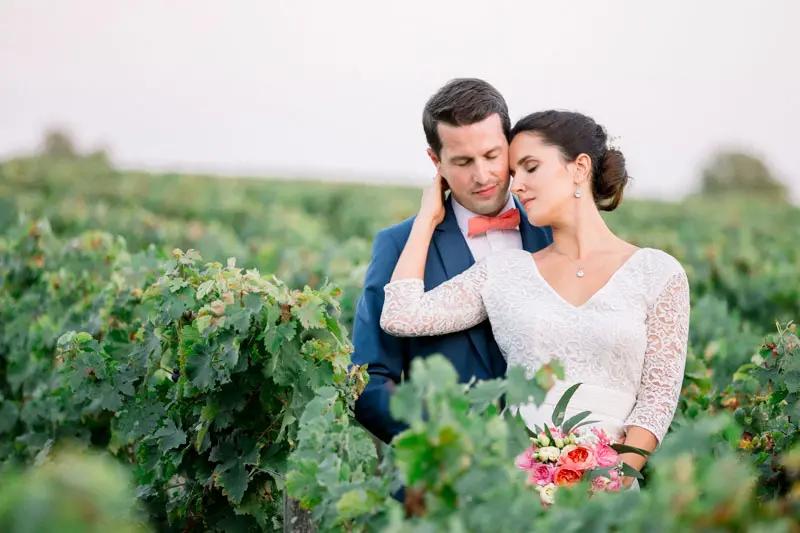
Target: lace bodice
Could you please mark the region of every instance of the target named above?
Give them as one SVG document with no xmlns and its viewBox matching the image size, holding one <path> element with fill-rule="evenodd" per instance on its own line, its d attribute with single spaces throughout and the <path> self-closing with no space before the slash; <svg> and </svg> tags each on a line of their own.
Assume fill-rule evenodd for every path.
<svg viewBox="0 0 800 533">
<path fill-rule="evenodd" d="M 427 292 L 421 279 L 405 279 L 386 284 L 381 326 L 388 333 L 398 336 L 422 336 L 441 335 L 466 329 L 489 318 L 498 346 L 510 366 L 521 365 L 529 377 L 550 360 L 559 359 L 565 368 L 564 382 L 578 382 L 628 394 L 635 399 L 625 421 L 626 426 L 636 425 L 652 431 L 660 444 L 673 418 L 681 388 L 686 356 L 690 307 L 688 281 L 681 264 L 666 252 L 650 248 L 643 248 L 636 251 L 590 299 L 580 306 L 568 303 L 542 277 L 531 255 L 524 250 L 510 250 L 497 253 L 477 263 L 461 274 Z"/>
</svg>

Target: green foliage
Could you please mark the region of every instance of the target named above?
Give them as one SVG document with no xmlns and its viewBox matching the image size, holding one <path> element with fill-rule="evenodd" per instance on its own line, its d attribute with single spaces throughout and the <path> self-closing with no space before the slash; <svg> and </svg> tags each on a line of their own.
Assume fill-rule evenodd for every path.
<svg viewBox="0 0 800 533">
<path fill-rule="evenodd" d="M 588 498 L 581 490 L 560 492 L 560 500 L 545 514 L 513 465 L 513 457 L 529 443 L 526 430 L 497 401 L 540 401 L 559 368 L 546 368 L 532 381 L 513 368 L 504 380 L 457 385 L 452 368 L 436 358 L 414 364 L 413 378 L 399 388 L 390 408 L 412 426 L 391 447 L 378 445 L 354 422 L 349 408 L 366 381 L 364 369 L 351 367 L 349 336 L 374 233 L 415 213 L 420 193 L 412 188 L 388 188 L 118 172 L 102 157 L 80 155 L 71 149 L 0 163 L 0 476 L 19 476 L 20 468 L 47 460 L 62 441 L 104 451 L 131 469 L 135 493 L 157 531 L 274 530 L 282 526 L 282 496 L 287 489 L 311 513 L 322 531 L 496 531 L 535 530 L 694 531 L 782 531 L 788 518 L 800 516 L 800 453 L 798 449 L 798 344 L 795 329 L 785 326 L 765 337 L 776 320 L 782 325 L 800 316 L 800 253 L 793 228 L 800 227 L 800 209 L 756 194 L 699 196 L 677 204 L 631 200 L 605 217 L 614 231 L 636 245 L 660 248 L 677 257 L 689 274 L 692 298 L 689 359 L 676 420 L 663 447 L 647 461 L 642 491 Z M 401 485 L 406 488 L 405 506 L 393 498 Z"/>
<path fill-rule="evenodd" d="M 729 413 L 705 414 L 675 429 L 652 458 L 652 475 L 645 490 L 590 494 L 588 480 L 572 487 L 560 487 L 555 504 L 545 509 L 522 472 L 514 466 L 514 458 L 530 444 L 525 424 L 509 410 L 499 414 L 495 400 L 503 393 L 530 398 L 530 390 L 537 387 L 537 379 L 529 380 L 525 391 L 512 391 L 520 380 L 509 378 L 479 384 L 466 390 L 464 384 L 458 384 L 451 364 L 439 356 L 413 361 L 414 380 L 399 385 L 392 411 L 411 426 L 397 437 L 378 472 L 383 480 L 401 481 L 407 491 L 404 509 L 383 490 L 375 490 L 375 477 L 362 482 L 341 476 L 354 467 L 326 459 L 330 467 L 315 478 L 298 475 L 289 488 L 292 495 L 304 498 L 323 487 L 328 495 L 342 495 L 341 499 L 320 497 L 313 501 L 315 514 L 325 517 L 323 531 L 505 531 L 540 531 L 544 532 L 585 531 L 776 531 L 793 532 L 800 513 L 800 477 L 795 477 L 793 495 L 768 502 L 759 498 L 759 488 L 763 481 L 754 462 L 740 460 L 739 442 L 744 431 Z M 314 442 L 337 439 L 338 428 L 326 423 L 316 425 Z M 800 473 L 800 447 L 785 455 L 784 462 L 793 477 Z M 375 461 L 371 458 L 363 463 L 373 469 Z"/>
<path fill-rule="evenodd" d="M 235 261 L 203 263 L 197 252 L 175 250 L 170 258 L 145 253 L 134 257 L 125 252 L 123 241 L 91 232 L 62 245 L 42 224 L 28 224 L 3 241 L 3 307 L 0 386 L 0 457 L 8 466 L 24 464 L 46 455 L 53 444 L 70 437 L 85 446 L 103 446 L 125 463 L 135 465 L 136 494 L 147 504 L 154 522 L 184 531 L 265 530 L 279 529 L 287 456 L 297 442 L 300 417 L 318 389 L 326 388 L 348 409 L 365 383 L 364 370 L 350 367 L 349 347 L 339 322 L 339 290 L 328 284 L 318 291 L 289 289 L 277 279 L 235 266 Z"/>
<path fill-rule="evenodd" d="M 65 447 L 32 468 L 23 471 L 15 469 L 4 474 L 0 490 L 0 531 L 7 533 L 55 532 L 64 533 L 148 533 L 153 531 L 146 522 L 146 517 L 135 496 L 130 472 L 121 464 L 104 454 L 77 452 L 69 447 Z"/>
</svg>

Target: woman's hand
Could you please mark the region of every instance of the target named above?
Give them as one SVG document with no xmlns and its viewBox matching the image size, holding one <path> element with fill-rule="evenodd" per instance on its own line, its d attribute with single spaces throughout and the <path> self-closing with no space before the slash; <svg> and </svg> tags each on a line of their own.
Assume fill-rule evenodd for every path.
<svg viewBox="0 0 800 533">
<path fill-rule="evenodd" d="M 419 216 L 422 220 L 431 222 L 435 226 L 439 224 L 444 220 L 445 214 L 444 200 L 445 194 L 449 187 L 441 174 L 437 172 L 432 184 L 424 190 L 421 202 Z"/>
</svg>

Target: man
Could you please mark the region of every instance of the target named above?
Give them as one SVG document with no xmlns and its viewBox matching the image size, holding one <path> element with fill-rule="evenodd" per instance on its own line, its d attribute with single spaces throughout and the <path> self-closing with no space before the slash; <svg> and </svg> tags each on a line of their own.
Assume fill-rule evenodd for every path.
<svg viewBox="0 0 800 533">
<path fill-rule="evenodd" d="M 477 79 L 455 79 L 446 84 L 429 99 L 423 111 L 423 127 L 429 147 L 428 155 L 449 186 L 450 194 L 445 203 L 446 216 L 436 230 L 427 257 L 425 272 L 425 289 L 429 290 L 462 272 L 487 255 L 508 248 L 523 248 L 532 253 L 552 243 L 551 229 L 531 227 L 521 207 L 509 192 L 510 181 L 508 155 L 510 120 L 506 103 L 500 93 L 485 81 Z M 493 337 L 488 320 L 468 330 L 442 336 L 415 338 L 397 338 L 383 332 L 379 324 L 384 298 L 383 288 L 389 281 L 412 226 L 413 218 L 378 232 L 374 240 L 371 261 L 365 276 L 364 290 L 357 307 L 353 333 L 354 353 L 352 359 L 357 365 L 367 364 L 370 381 L 355 405 L 355 416 L 364 427 L 386 443 L 406 427 L 390 416 L 389 403 L 392 392 L 403 376 L 408 380 L 411 360 L 415 357 L 441 353 L 454 365 L 461 382 L 477 379 L 489 379 L 505 376 L 506 364 Z"/>
</svg>

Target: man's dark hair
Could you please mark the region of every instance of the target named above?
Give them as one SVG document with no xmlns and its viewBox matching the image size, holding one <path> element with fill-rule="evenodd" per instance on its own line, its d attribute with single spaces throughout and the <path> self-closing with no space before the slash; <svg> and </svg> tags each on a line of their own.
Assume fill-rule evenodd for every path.
<svg viewBox="0 0 800 533">
<path fill-rule="evenodd" d="M 484 80 L 473 78 L 457 78 L 450 81 L 438 90 L 427 102 L 424 108 L 422 121 L 425 134 L 428 144 L 439 158 L 442 147 L 442 143 L 438 133 L 438 124 L 443 123 L 453 126 L 462 126 L 477 123 L 496 113 L 500 116 L 504 133 L 508 139 L 511 126 L 507 105 L 504 99 L 498 90 Z"/>
</svg>

